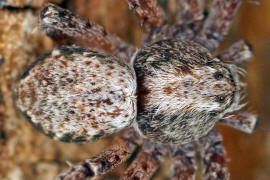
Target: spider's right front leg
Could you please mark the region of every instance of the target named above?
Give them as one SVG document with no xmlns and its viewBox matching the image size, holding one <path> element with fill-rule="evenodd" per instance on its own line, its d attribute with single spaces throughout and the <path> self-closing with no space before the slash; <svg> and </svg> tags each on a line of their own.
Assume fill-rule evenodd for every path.
<svg viewBox="0 0 270 180">
<path fill-rule="evenodd" d="M 132 56 L 135 51 L 135 48 L 123 41 L 118 37 L 107 32 L 104 27 L 101 26 L 90 21 L 75 15 L 71 12 L 69 10 L 63 9 L 53 4 L 49 4 L 41 11 L 40 18 L 40 25 L 42 29 L 48 36 L 52 37 L 56 41 L 60 42 L 71 39 L 71 40 L 76 41 L 84 45 L 103 50 L 129 62 Z"/>
<path fill-rule="evenodd" d="M 218 122 L 228 126 L 230 126 L 246 133 L 253 133 L 256 128 L 258 125 L 258 115 L 251 112 L 245 111 L 236 111 L 238 112 L 230 113 L 228 116 L 221 119 Z"/>
</svg>

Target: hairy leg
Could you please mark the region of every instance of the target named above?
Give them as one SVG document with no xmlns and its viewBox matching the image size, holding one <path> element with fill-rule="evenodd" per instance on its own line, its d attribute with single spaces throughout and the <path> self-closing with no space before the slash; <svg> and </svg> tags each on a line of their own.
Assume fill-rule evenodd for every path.
<svg viewBox="0 0 270 180">
<path fill-rule="evenodd" d="M 155 28 L 150 28 L 150 31 L 148 31 L 148 34 L 145 39 L 145 42 L 152 42 L 164 39 L 173 38 L 178 38 L 188 40 L 193 38 L 198 32 L 203 19 L 204 4 L 204 0 L 179 0 L 177 1 L 178 5 L 178 10 L 179 10 L 177 18 L 177 23 L 172 26 L 170 26 L 164 23 L 165 24 L 161 27 Z"/>
<path fill-rule="evenodd" d="M 179 37 L 182 39 L 189 39 L 193 38 L 200 28 L 203 18 L 204 4 L 204 0 L 179 0 L 177 1 L 178 5 L 178 10 L 177 21 L 175 25 L 176 31 L 173 33 L 175 33 L 175 37 Z"/>
<path fill-rule="evenodd" d="M 196 152 L 193 144 L 184 144 L 186 145 L 177 146 L 173 146 L 171 147 L 171 151 L 173 162 L 172 171 L 173 169 L 172 179 L 175 180 L 195 180 L 196 176 L 197 165 L 196 164 Z"/>
<path fill-rule="evenodd" d="M 141 151 L 138 154 L 136 158 L 128 168 L 125 172 L 121 179 L 126 180 L 134 179 L 135 180 L 149 180 L 152 176 L 159 166 L 162 160 L 162 156 L 166 155 L 166 150 L 164 146 L 162 145 L 155 144 L 150 142 L 145 142 L 142 147 Z"/>
<path fill-rule="evenodd" d="M 71 40 L 82 44 L 88 46 L 95 48 L 101 49 L 116 56 L 129 62 L 132 56 L 135 51 L 134 47 L 128 44 L 123 41 L 118 37 L 110 34 L 101 26 L 93 23 L 88 20 L 81 17 L 75 15 L 68 10 L 63 9 L 53 4 L 49 4 L 41 11 L 40 18 L 40 26 L 44 32 L 58 42 L 61 43 L 65 42 L 67 40 Z"/>
<path fill-rule="evenodd" d="M 166 36 L 166 32 L 162 32 L 162 31 L 166 31 L 168 30 L 168 26 L 166 25 L 166 21 L 167 21 L 165 13 L 158 3 L 157 0 L 126 0 L 129 6 L 129 7 L 135 14 L 140 19 L 141 25 L 144 25 L 146 30 L 145 43 L 148 43 L 159 39 L 157 38 L 161 36 L 163 37 Z"/>
<path fill-rule="evenodd" d="M 86 160 L 79 164 L 71 168 L 65 172 L 59 175 L 55 180 L 71 180 L 69 179 L 83 180 L 87 178 L 94 178 L 101 175 L 105 174 L 122 163 L 125 162 L 135 149 L 142 141 L 137 133 L 132 129 L 128 129 L 123 132 L 123 133 L 120 138 L 120 145 L 111 148 L 96 156 Z"/>
<path fill-rule="evenodd" d="M 247 41 L 240 40 L 229 47 L 229 48 L 217 55 L 217 58 L 221 59 L 224 63 L 225 62 L 236 64 L 242 64 L 246 62 L 246 60 L 247 60 L 252 57 L 253 54 L 251 45 L 246 42 Z"/>
<path fill-rule="evenodd" d="M 218 48 L 220 43 L 228 33 L 230 26 L 239 8 L 241 3 L 241 0 L 214 0 L 208 17 L 207 18 L 200 33 L 196 39 L 196 41 L 200 43 L 206 47 L 211 51 L 215 51 L 217 47 Z"/>
<path fill-rule="evenodd" d="M 197 144 L 199 148 L 201 159 L 203 167 L 203 171 L 204 179 L 207 180 L 212 180 L 216 179 L 223 180 L 228 180 L 229 178 L 229 173 L 227 165 L 226 153 L 224 147 L 222 143 L 222 137 L 219 132 L 215 129 L 213 129 L 208 135 L 202 138 L 198 141 L 197 140 Z"/>
<path fill-rule="evenodd" d="M 256 128 L 258 124 L 258 117 L 256 114 L 249 112 L 243 111 L 240 111 L 232 113 L 230 115 L 223 118 L 219 120 L 219 123 L 221 123 L 225 125 L 230 126 L 244 132 L 248 133 L 252 133 Z"/>
<path fill-rule="evenodd" d="M 148 26 L 152 28 L 161 27 L 165 24 L 166 24 L 166 17 L 165 13 L 159 5 L 157 1 L 158 0 L 126 0 L 128 4 L 130 9 L 136 14 L 141 21 L 141 24 L 144 25 Z"/>
</svg>

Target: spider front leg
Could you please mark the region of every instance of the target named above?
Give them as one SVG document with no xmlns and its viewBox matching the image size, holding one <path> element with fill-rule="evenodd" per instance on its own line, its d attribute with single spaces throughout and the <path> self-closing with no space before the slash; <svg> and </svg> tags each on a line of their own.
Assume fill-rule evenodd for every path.
<svg viewBox="0 0 270 180">
<path fill-rule="evenodd" d="M 83 161 L 83 162 L 76 166 L 70 168 L 70 169 L 63 173 L 58 176 L 55 180 L 68 180 L 72 179 L 81 180 L 93 178 L 103 175 L 110 171 L 122 163 L 126 161 L 135 149 L 136 147 L 142 143 L 142 139 L 139 136 L 134 130 L 134 129 L 131 128 L 124 131 L 120 138 L 120 146 L 116 146 L 111 148 L 96 156 L 89 159 Z"/>
<path fill-rule="evenodd" d="M 197 141 L 197 144 L 199 148 L 201 160 L 203 167 L 203 175 L 205 180 L 217 180 L 215 179 L 224 180 L 228 180 L 230 175 L 228 170 L 226 154 L 224 146 L 222 143 L 222 137 L 220 133 L 215 129 L 212 129 L 206 136 L 202 138 Z"/>
<path fill-rule="evenodd" d="M 179 0 L 177 1 L 178 5 L 178 10 L 177 21 L 175 25 L 176 32 L 175 30 L 174 35 L 175 37 L 179 37 L 182 39 L 192 39 L 199 29 L 203 19 L 204 4 L 204 0 Z"/>
<path fill-rule="evenodd" d="M 196 176 L 197 167 L 196 162 L 196 152 L 193 144 L 189 143 L 191 144 L 186 144 L 177 146 L 173 146 L 171 147 L 171 151 L 173 163 L 172 170 L 173 170 L 172 179 L 175 180 L 195 180 Z"/>
<path fill-rule="evenodd" d="M 217 58 L 221 59 L 223 62 L 235 64 L 242 64 L 246 62 L 246 60 L 250 59 L 251 58 L 253 54 L 251 45 L 245 41 L 241 40 L 232 45 L 226 50 L 217 55 Z"/>
<path fill-rule="evenodd" d="M 230 26 L 239 8 L 241 3 L 241 0 L 214 0 L 211 7 L 210 12 L 198 37 L 196 37 L 196 41 L 200 43 L 211 51 L 213 52 L 214 51 L 218 48 L 220 43 L 228 33 Z"/>
<path fill-rule="evenodd" d="M 218 122 L 228 126 L 230 126 L 239 130 L 247 133 L 251 133 L 255 130 L 258 125 L 258 117 L 256 114 L 244 111 L 237 111 L 239 112 L 234 112 L 229 114 L 223 118 L 218 121 Z"/>
<path fill-rule="evenodd" d="M 124 180 L 128 180 L 132 179 L 137 180 L 149 180 L 158 168 L 163 158 L 163 157 L 166 153 L 167 152 L 165 146 L 164 146 L 160 144 L 155 144 L 149 141 L 145 142 L 144 142 L 141 150 L 138 154 L 136 158 L 128 168 L 125 172 L 121 179 Z"/>
<path fill-rule="evenodd" d="M 53 4 L 49 4 L 41 11 L 40 18 L 40 25 L 42 29 L 48 36 L 52 37 L 55 41 L 61 42 L 67 40 L 71 40 L 76 41 L 84 45 L 103 50 L 129 62 L 132 56 L 135 51 L 135 48 L 123 41 L 118 37 L 114 35 L 109 34 L 105 29 L 105 28 L 101 26 L 90 21 L 75 15 L 68 10 L 63 9 Z"/>
</svg>

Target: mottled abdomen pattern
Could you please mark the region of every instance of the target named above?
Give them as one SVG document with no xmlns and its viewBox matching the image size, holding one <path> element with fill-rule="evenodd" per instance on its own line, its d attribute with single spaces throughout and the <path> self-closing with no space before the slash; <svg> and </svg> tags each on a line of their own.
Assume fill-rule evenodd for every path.
<svg viewBox="0 0 270 180">
<path fill-rule="evenodd" d="M 96 50 L 82 48 L 73 46 L 71 47 L 60 47 L 55 49 L 50 53 L 44 55 L 35 61 L 23 75 L 15 91 L 16 103 L 18 107 L 28 118 L 33 125 L 46 134 L 56 139 L 64 141 L 75 141 L 79 142 L 86 141 L 92 141 L 120 130 L 130 125 L 136 117 L 136 99 L 135 95 L 136 89 L 136 79 L 133 70 L 127 65 L 115 57 Z"/>
<path fill-rule="evenodd" d="M 145 46 L 138 52 L 134 61 L 134 67 L 137 75 L 138 91 L 138 114 L 136 122 L 139 131 L 145 136 L 153 141 L 164 143 L 174 143 L 181 144 L 190 142 L 196 140 L 205 135 L 212 129 L 215 123 L 232 104 L 235 88 L 229 68 L 224 64 L 213 59 L 207 49 L 191 41 L 185 41 L 168 39 L 159 41 Z"/>
</svg>

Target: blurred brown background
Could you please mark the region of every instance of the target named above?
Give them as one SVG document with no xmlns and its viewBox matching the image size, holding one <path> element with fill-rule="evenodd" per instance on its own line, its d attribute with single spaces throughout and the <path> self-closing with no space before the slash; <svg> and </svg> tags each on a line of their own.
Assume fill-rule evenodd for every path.
<svg viewBox="0 0 270 180">
<path fill-rule="evenodd" d="M 0 9 L 0 179 L 7 180 L 47 180 L 51 179 L 62 170 L 68 167 L 66 161 L 75 163 L 99 153 L 114 142 L 109 138 L 90 144 L 70 144 L 53 141 L 35 130 L 15 109 L 12 100 L 12 90 L 19 74 L 39 55 L 53 48 L 53 42 L 38 29 L 38 19 L 40 7 L 46 0 L 38 1 L 10 0 L 4 1 L 0 0 L 0 6 L 7 6 Z M 239 39 L 245 39 L 253 45 L 255 56 L 248 62 L 249 102 L 250 109 L 258 112 L 260 116 L 260 125 L 256 132 L 250 135 L 235 130 L 227 127 L 219 127 L 224 137 L 224 142 L 227 149 L 232 180 L 270 180 L 270 174 L 270 53 L 270 0 L 257 1 L 253 0 L 245 0 L 229 34 L 221 47 L 222 50 Z M 140 46 L 143 38 L 143 30 L 139 25 L 132 13 L 128 9 L 125 0 L 75 0 L 62 2 L 62 6 L 66 7 L 79 14 L 105 26 L 109 31 L 118 35 L 126 41 Z M 165 162 L 154 179 L 169 179 L 168 162 Z M 109 174 L 106 179 L 117 179 L 117 172 L 123 170 L 123 166 Z M 167 0 L 161 0 L 168 10 L 174 10 L 173 0 L 171 0 L 171 5 L 166 5 Z M 62 0 L 53 0 L 59 4 Z"/>
</svg>

